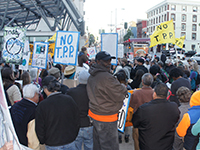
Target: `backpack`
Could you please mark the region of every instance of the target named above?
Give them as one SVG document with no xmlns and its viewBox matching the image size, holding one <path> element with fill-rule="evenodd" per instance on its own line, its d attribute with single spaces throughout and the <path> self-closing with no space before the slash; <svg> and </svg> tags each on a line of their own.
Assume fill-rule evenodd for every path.
<svg viewBox="0 0 200 150">
<path fill-rule="evenodd" d="M 196 86 L 200 84 L 200 74 L 198 72 L 197 78 L 195 80 Z"/>
</svg>

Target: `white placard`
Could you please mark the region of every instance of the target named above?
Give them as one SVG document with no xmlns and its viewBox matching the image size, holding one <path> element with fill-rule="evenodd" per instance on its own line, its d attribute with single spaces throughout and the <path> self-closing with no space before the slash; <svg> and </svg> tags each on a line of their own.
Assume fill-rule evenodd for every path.
<svg viewBox="0 0 200 150">
<path fill-rule="evenodd" d="M 4 43 L 2 52 L 2 56 L 4 60 L 8 63 L 19 64 L 21 64 L 22 60 L 23 53 L 24 49 L 24 45 L 26 40 L 26 28 L 12 27 L 5 27 L 4 30 L 4 35 L 3 39 Z"/>
<path fill-rule="evenodd" d="M 118 58 L 123 58 L 124 54 L 124 45 L 122 44 L 118 44 Z"/>
<path fill-rule="evenodd" d="M 25 42 L 24 49 L 23 57 L 22 61 L 22 65 L 19 65 L 19 69 L 22 70 L 28 70 L 29 59 L 30 57 L 30 52 L 29 41 L 28 40 Z"/>
<path fill-rule="evenodd" d="M 33 51 L 32 64 L 31 66 L 34 67 L 45 69 L 46 69 L 47 65 L 48 53 L 48 47 L 49 43 L 47 42 L 34 42 L 34 47 Z"/>
<path fill-rule="evenodd" d="M 87 51 L 89 55 L 89 59 L 95 58 L 96 54 L 96 48 L 94 47 L 89 47 L 91 48 L 87 48 Z"/>
<path fill-rule="evenodd" d="M 75 65 L 75 67 L 77 62 L 78 48 L 79 42 L 80 32 L 70 31 L 57 31 L 56 41 L 54 53 L 54 63 L 56 63 L 68 65 Z"/>
<path fill-rule="evenodd" d="M 101 51 L 105 51 L 109 53 L 112 56 L 116 57 L 116 59 L 112 59 L 111 64 L 113 65 L 117 65 L 118 51 L 118 34 L 116 33 L 102 33 L 101 36 Z"/>
<path fill-rule="evenodd" d="M 128 111 L 129 104 L 131 95 L 131 93 L 128 93 L 128 94 L 125 99 L 124 99 L 122 108 L 119 110 L 118 119 L 118 129 L 120 132 L 124 132 L 124 131 L 126 120 L 127 115 Z"/>
</svg>

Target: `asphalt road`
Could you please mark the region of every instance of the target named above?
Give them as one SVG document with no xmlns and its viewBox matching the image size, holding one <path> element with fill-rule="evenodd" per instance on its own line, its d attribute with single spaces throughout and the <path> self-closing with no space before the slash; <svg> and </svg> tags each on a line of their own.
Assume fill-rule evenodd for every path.
<svg viewBox="0 0 200 150">
<path fill-rule="evenodd" d="M 130 134 L 129 138 L 129 142 L 127 143 L 125 143 L 124 138 L 124 133 L 122 136 L 122 143 L 119 144 L 119 149 L 122 150 L 134 150 L 134 143 L 132 137 L 132 127 L 130 127 L 129 132 L 129 136 Z"/>
</svg>

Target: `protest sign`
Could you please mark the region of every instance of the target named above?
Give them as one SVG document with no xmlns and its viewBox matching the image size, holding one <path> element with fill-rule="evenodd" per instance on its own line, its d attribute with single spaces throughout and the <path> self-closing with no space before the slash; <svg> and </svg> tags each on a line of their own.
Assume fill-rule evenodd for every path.
<svg viewBox="0 0 200 150">
<path fill-rule="evenodd" d="M 50 54 L 52 58 L 53 55 L 54 56 L 55 43 L 51 43 L 50 45 L 49 43 L 48 54 Z"/>
<path fill-rule="evenodd" d="M 1 73 L 0 75 L 0 132 L 1 130 L 0 134 L 1 138 L 0 139 L 0 147 L 2 147 L 5 143 L 6 142 L 13 141 L 13 150 L 32 150 L 29 148 L 25 147 L 20 144 L 14 128 L 11 118 L 10 113 L 9 111 L 7 102 L 5 96 L 2 82 Z"/>
<path fill-rule="evenodd" d="M 29 65 L 30 67 L 32 63 L 33 51 L 33 44 L 29 44 L 30 52 Z"/>
<path fill-rule="evenodd" d="M 96 54 L 96 48 L 94 47 L 89 47 L 91 48 L 87 48 L 87 51 L 89 55 L 89 59 L 95 58 Z"/>
<path fill-rule="evenodd" d="M 118 116 L 118 129 L 120 132 L 124 132 L 124 131 L 126 120 L 127 115 L 128 111 L 129 105 L 131 94 L 129 91 L 128 94 L 125 98 L 123 102 L 123 106 L 122 107 L 119 111 Z"/>
<path fill-rule="evenodd" d="M 123 58 L 124 54 L 124 45 L 122 44 L 118 44 L 118 58 Z"/>
<path fill-rule="evenodd" d="M 48 47 L 49 43 L 45 42 L 36 42 L 35 41 L 33 50 L 32 65 L 30 66 L 44 69 L 46 69 L 48 56 Z"/>
<path fill-rule="evenodd" d="M 150 47 L 153 47 L 159 44 L 167 43 L 171 43 L 175 44 L 175 36 L 174 29 L 173 20 L 169 21 L 164 22 L 157 26 L 154 32 L 150 37 L 151 42 Z"/>
<path fill-rule="evenodd" d="M 176 38 L 175 44 L 181 48 L 183 48 L 184 40 L 185 40 L 185 36 L 183 36 L 179 38 Z"/>
<path fill-rule="evenodd" d="M 19 65 L 19 69 L 22 70 L 28 70 L 29 61 L 30 55 L 29 41 L 27 40 L 25 43 L 24 47 L 24 51 L 23 56 L 22 65 Z"/>
<path fill-rule="evenodd" d="M 77 60 L 78 48 L 79 42 L 80 32 L 70 31 L 57 31 L 56 44 L 55 43 L 54 58 L 54 63 L 69 65 L 75 65 L 76 67 Z"/>
<path fill-rule="evenodd" d="M 24 49 L 24 45 L 26 40 L 26 30 L 25 28 L 13 27 L 5 27 L 4 30 L 3 37 L 4 43 L 2 52 L 2 56 L 3 58 L 7 63 L 20 64 L 22 63 L 22 58 Z"/>
<path fill-rule="evenodd" d="M 116 33 L 102 33 L 101 36 L 101 50 L 104 51 L 108 52 L 110 55 L 116 57 L 116 59 L 112 59 L 111 64 L 113 65 L 117 65 L 118 51 L 118 34 Z"/>
</svg>

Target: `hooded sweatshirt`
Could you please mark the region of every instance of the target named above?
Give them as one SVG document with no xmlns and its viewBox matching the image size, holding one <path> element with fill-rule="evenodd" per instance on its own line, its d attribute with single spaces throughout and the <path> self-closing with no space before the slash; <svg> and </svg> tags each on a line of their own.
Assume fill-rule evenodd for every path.
<svg viewBox="0 0 200 150">
<path fill-rule="evenodd" d="M 194 143 L 196 137 L 192 135 L 191 130 L 192 126 L 197 122 L 200 117 L 200 91 L 196 91 L 191 97 L 190 101 L 190 105 L 191 107 L 188 112 L 183 115 L 183 117 L 178 126 L 176 129 L 177 132 L 180 137 L 184 137 L 184 148 L 189 149 L 191 149 Z"/>
<path fill-rule="evenodd" d="M 88 96 L 90 101 L 89 102 L 89 116 L 98 121 L 103 121 L 108 122 L 117 121 L 117 115 L 119 111 L 123 104 L 123 101 L 127 93 L 127 89 L 126 89 L 125 85 L 121 84 L 120 83 L 110 72 L 108 72 L 106 68 L 100 65 L 96 64 L 95 64 L 89 69 L 90 76 L 88 79 L 87 88 Z M 103 116 L 106 118 L 106 116 L 113 116 L 114 114 L 115 118 L 115 120 L 107 118 L 109 119 L 102 120 L 102 117 L 99 120 L 99 116 Z"/>
</svg>

